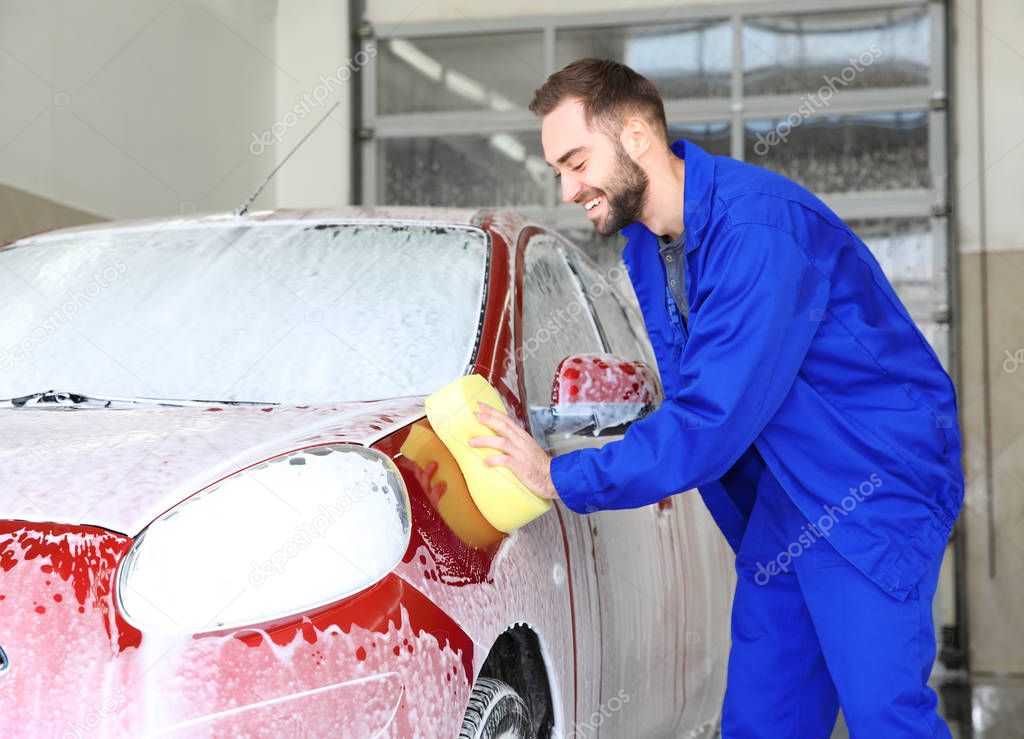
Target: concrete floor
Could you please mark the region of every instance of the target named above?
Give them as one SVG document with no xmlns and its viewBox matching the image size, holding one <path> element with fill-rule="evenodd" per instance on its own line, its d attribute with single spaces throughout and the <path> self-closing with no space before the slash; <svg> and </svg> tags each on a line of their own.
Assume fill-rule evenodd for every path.
<svg viewBox="0 0 1024 739">
<path fill-rule="evenodd" d="M 964 675 L 947 674 L 934 677 L 931 685 L 939 693 L 941 714 L 946 720 L 954 739 L 1024 739 L 1024 677 L 997 677 L 975 676 L 969 683 Z M 848 739 L 849 735 L 841 716 L 831 739 Z"/>
</svg>

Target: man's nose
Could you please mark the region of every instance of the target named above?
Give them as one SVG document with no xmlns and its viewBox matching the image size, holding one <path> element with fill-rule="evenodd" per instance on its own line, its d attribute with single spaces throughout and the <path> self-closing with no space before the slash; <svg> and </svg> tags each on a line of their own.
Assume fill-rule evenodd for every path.
<svg viewBox="0 0 1024 739">
<path fill-rule="evenodd" d="M 563 201 L 568 203 L 574 201 L 579 195 L 582 188 L 580 182 L 563 174 L 561 178 L 561 185 Z"/>
</svg>

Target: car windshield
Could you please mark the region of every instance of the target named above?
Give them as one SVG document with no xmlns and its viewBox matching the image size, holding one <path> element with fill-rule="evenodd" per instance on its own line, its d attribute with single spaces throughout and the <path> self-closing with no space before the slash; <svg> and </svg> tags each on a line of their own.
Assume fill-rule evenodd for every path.
<svg viewBox="0 0 1024 739">
<path fill-rule="evenodd" d="M 52 389 L 98 396 L 300 403 L 374 399 L 429 393 L 466 372 L 472 359 L 482 310 L 488 243 L 485 234 L 476 228 L 407 223 L 224 222 L 125 228 L 34 237 L 0 248 L 0 277 L 4 284 L 5 305 L 0 318 L 0 398 L 13 398 Z"/>
</svg>

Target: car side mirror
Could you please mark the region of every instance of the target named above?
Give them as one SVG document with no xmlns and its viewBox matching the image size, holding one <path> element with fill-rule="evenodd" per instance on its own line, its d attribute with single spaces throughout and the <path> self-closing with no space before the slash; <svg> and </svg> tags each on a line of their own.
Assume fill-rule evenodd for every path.
<svg viewBox="0 0 1024 739">
<path fill-rule="evenodd" d="M 663 394 L 657 375 L 643 361 L 626 359 L 610 354 L 582 354 L 566 356 L 558 365 L 553 383 L 550 408 L 531 408 L 532 422 L 547 434 L 584 435 L 601 436 L 622 434 L 629 424 L 646 416 L 660 404 Z"/>
</svg>

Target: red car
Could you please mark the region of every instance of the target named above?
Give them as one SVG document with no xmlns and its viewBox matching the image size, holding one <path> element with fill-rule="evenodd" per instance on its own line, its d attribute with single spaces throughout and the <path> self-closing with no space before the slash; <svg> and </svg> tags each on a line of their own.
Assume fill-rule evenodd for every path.
<svg viewBox="0 0 1024 739">
<path fill-rule="evenodd" d="M 559 506 L 516 532 L 497 531 L 476 509 L 459 468 L 424 416 L 423 397 L 463 374 L 480 373 L 495 386 L 511 414 L 554 453 L 608 442 L 657 406 L 661 393 L 649 345 L 624 274 L 599 269 L 564 238 L 512 214 L 474 211 L 338 209 L 99 224 L 27 237 L 0 248 L 5 305 L 0 324 L 0 714 L 6 736 L 636 737 L 697 736 L 714 733 L 724 688 L 732 573 L 731 554 L 696 494 L 679 495 L 644 508 L 579 516 Z"/>
</svg>

